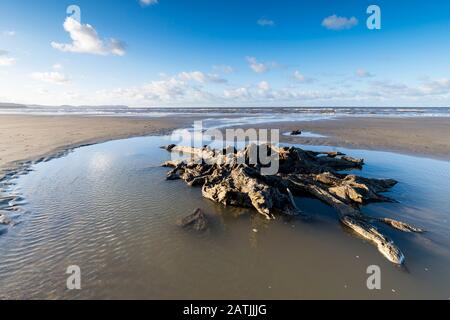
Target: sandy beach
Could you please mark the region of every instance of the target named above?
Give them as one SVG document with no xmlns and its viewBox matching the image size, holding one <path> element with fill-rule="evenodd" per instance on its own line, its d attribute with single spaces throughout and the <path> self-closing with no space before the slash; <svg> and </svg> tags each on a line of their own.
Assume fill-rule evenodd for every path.
<svg viewBox="0 0 450 320">
<path fill-rule="evenodd" d="M 400 118 L 360 117 L 362 118 L 340 118 L 333 120 L 327 120 L 299 122 L 272 123 L 256 127 L 265 128 L 279 128 L 283 134 L 295 130 L 319 134 L 326 137 L 315 138 L 296 136 L 282 136 L 282 142 L 296 143 L 312 145 L 336 146 L 370 150 L 392 151 L 405 154 L 423 156 L 443 160 L 450 160 L 450 118 L 441 117 L 437 118 L 428 117 Z"/>
<path fill-rule="evenodd" d="M 381 1 L 377 5 L 361 1 L 296 1 L 253 3 L 246 1 L 133 0 L 104 2 L 83 0 L 72 3 L 44 0 L 32 11 L 26 1 L 2 0 L 0 10 L 0 300 L 141 300 L 153 302 L 152 310 L 179 317 L 271 316 L 279 311 L 270 301 L 325 300 L 450 300 L 450 71 L 448 38 L 450 1 L 416 1 L 406 11 L 401 1 Z M 280 311 L 298 311 L 298 306 L 290 303 Z M 233 303 L 229 301 L 256 301 L 252 304 Z"/>
<path fill-rule="evenodd" d="M 38 159 L 68 149 L 83 145 L 136 136 L 157 135 L 171 132 L 174 129 L 186 126 L 191 126 L 194 119 L 189 117 L 140 118 L 72 116 L 31 116 L 19 115 L 15 116 L 3 115 L 0 118 L 0 174 L 6 170 L 13 169 L 18 162 Z M 298 129 L 327 136 L 324 138 L 313 138 L 284 136 L 281 141 L 313 145 L 339 146 L 373 150 L 388 150 L 446 160 L 450 160 L 450 118 L 340 118 L 342 119 L 301 122 L 291 122 L 260 124 L 255 126 L 259 128 L 279 128 L 283 133 Z"/>
<path fill-rule="evenodd" d="M 223 205 L 204 197 L 200 187 L 189 187 L 182 181 L 166 181 L 168 169 L 160 165 L 170 159 L 170 154 L 159 147 L 172 141 L 161 135 L 174 128 L 192 126 L 192 116 L 178 116 L 178 121 L 167 118 L 152 119 L 66 116 L 62 117 L 1 117 L 2 148 L 10 161 L 48 156 L 51 161 L 39 162 L 29 171 L 1 184 L 0 213 L 14 223 L 0 227 L 0 298 L 7 299 L 242 299 L 299 299 L 328 298 L 379 299 L 432 298 L 447 299 L 449 275 L 449 200 L 445 192 L 448 188 L 450 162 L 433 160 L 431 151 L 424 157 L 412 157 L 399 154 L 360 150 L 356 148 L 375 148 L 381 150 L 402 145 L 407 152 L 416 152 L 422 147 L 419 139 L 408 139 L 408 133 L 413 132 L 437 142 L 430 128 L 436 128 L 440 119 L 416 120 L 353 119 L 269 125 L 287 131 L 289 126 L 331 136 L 322 143 L 350 144 L 356 149 L 338 148 L 351 157 L 367 160 L 358 174 L 363 177 L 391 178 L 400 182 L 385 195 L 399 202 L 373 203 L 365 205 L 360 209 L 365 216 L 394 219 L 428 231 L 424 234 L 408 234 L 378 223 L 379 231 L 390 237 L 405 257 L 405 264 L 409 272 L 403 272 L 390 261 L 402 262 L 401 255 L 390 257 L 396 260 L 387 260 L 375 246 L 345 229 L 334 209 L 318 199 L 296 191 L 294 201 L 299 210 L 311 219 L 277 217 L 269 221 L 255 210 Z M 208 220 L 209 230 L 201 234 L 179 227 L 177 222 L 198 208 L 202 209 Z M 79 265 L 83 271 L 83 291 L 66 290 L 66 267 Z M 379 265 L 383 273 L 383 290 L 375 293 L 366 288 L 368 265 Z M 52 153 L 83 144 L 91 144 L 53 160 Z M 363 139 L 372 135 L 377 137 L 370 146 Z M 440 145 L 429 142 L 430 150 L 441 150 Z M 286 139 L 304 139 L 313 144 L 316 139 L 286 137 Z M 142 135 L 150 135 L 145 138 L 118 139 Z M 218 118 L 204 123 L 223 123 Z M 421 121 L 430 121 L 430 126 L 420 126 Z M 396 132 L 398 139 L 393 141 L 391 132 Z M 353 135 L 347 132 L 351 126 Z"/>
<path fill-rule="evenodd" d="M 34 160 L 83 145 L 87 145 L 112 140 L 137 136 L 164 134 L 170 132 L 174 129 L 180 127 L 184 121 L 180 119 L 176 120 L 167 118 L 161 119 L 145 119 L 102 117 L 64 116 L 18 116 L 0 115 L 0 178 L 5 170 L 14 169 L 18 162 Z"/>
</svg>

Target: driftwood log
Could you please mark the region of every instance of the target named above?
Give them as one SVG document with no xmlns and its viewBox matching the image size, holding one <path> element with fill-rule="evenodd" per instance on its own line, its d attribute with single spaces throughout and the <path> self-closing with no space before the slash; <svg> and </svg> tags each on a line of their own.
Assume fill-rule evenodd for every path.
<svg viewBox="0 0 450 320">
<path fill-rule="evenodd" d="M 404 263 L 405 257 L 401 251 L 390 238 L 380 232 L 375 223 L 382 223 L 403 232 L 423 232 L 423 230 L 389 218 L 376 218 L 364 216 L 360 210 L 362 205 L 372 202 L 396 202 L 383 194 L 398 183 L 391 179 L 382 180 L 365 178 L 351 174 L 339 173 L 343 170 L 361 169 L 364 164 L 364 160 L 352 158 L 338 152 L 315 152 L 293 147 L 276 148 L 269 145 L 270 152 L 278 154 L 279 170 L 275 175 L 261 175 L 262 164 L 255 162 L 250 163 L 249 156 L 253 148 L 259 148 L 255 145 L 250 145 L 241 150 L 213 150 L 208 147 L 198 148 L 171 145 L 163 148 L 170 152 L 185 156 L 177 161 L 169 161 L 162 165 L 173 169 L 166 175 L 168 180 L 183 179 L 189 186 L 201 186 L 203 197 L 224 205 L 253 208 L 266 219 L 274 219 L 278 215 L 291 215 L 309 218 L 296 207 L 293 195 L 311 195 L 332 207 L 337 211 L 340 222 L 359 235 L 375 244 L 380 252 L 390 261 L 400 265 Z"/>
</svg>

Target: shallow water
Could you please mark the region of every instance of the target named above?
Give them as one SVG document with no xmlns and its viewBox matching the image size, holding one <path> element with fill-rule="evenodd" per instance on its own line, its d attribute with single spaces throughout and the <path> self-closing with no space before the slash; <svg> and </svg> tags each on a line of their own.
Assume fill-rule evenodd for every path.
<svg viewBox="0 0 450 320">
<path fill-rule="evenodd" d="M 430 231 L 423 235 L 404 234 L 382 227 L 404 251 L 407 260 L 405 268 L 394 266 L 382 257 L 375 247 L 347 232 L 339 223 L 333 210 L 313 199 L 297 198 L 298 206 L 315 217 L 309 222 L 279 219 L 272 222 L 263 221 L 251 211 L 222 207 L 202 198 L 199 188 L 189 188 L 182 182 L 165 182 L 166 169 L 158 166 L 170 156 L 158 146 L 169 143 L 166 137 L 147 137 L 110 142 L 78 149 L 64 157 L 36 165 L 33 172 L 16 179 L 12 191 L 21 193 L 27 201 L 19 203 L 24 212 L 12 216 L 17 224 L 6 229 L 0 237 L 0 298 L 113 298 L 168 299 L 174 298 L 213 299 L 392 298 L 427 298 L 450 299 L 450 198 L 448 192 L 450 182 L 450 163 L 427 159 L 381 152 L 339 149 L 353 156 L 366 158 L 367 165 L 361 173 L 366 176 L 395 178 L 401 182 L 388 195 L 400 201 L 396 204 L 371 204 L 363 210 L 371 215 L 399 218 Z M 197 207 L 203 208 L 212 222 L 211 231 L 201 235 L 179 229 L 175 223 L 178 218 L 190 213 Z M 66 268 L 71 265 L 80 265 L 82 276 L 82 291 L 66 290 Z M 382 272 L 382 290 L 370 291 L 366 286 L 368 265 L 379 265 Z M 328 150 L 333 148 L 307 146 L 308 149 Z"/>
</svg>

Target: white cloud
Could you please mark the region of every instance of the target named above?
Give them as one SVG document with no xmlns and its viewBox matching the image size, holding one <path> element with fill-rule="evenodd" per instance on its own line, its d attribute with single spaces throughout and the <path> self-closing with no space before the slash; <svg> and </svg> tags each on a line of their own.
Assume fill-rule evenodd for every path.
<svg viewBox="0 0 450 320">
<path fill-rule="evenodd" d="M 326 18 L 322 21 L 322 26 L 328 29 L 333 30 L 339 30 L 350 29 L 358 25 L 358 19 L 354 17 L 349 18 L 345 17 L 340 17 L 336 15 L 333 15 Z"/>
<path fill-rule="evenodd" d="M 16 35 L 16 32 L 12 30 L 6 30 L 2 32 L 2 35 L 5 36 L 12 37 Z"/>
<path fill-rule="evenodd" d="M 95 29 L 90 24 L 82 24 L 76 20 L 70 17 L 67 17 L 63 25 L 66 32 L 68 32 L 73 42 L 69 44 L 53 42 L 51 43 L 52 47 L 63 52 L 84 53 L 102 55 L 107 55 L 111 54 L 119 56 L 123 56 L 126 52 L 124 43 L 118 40 L 114 39 L 102 40 Z"/>
<path fill-rule="evenodd" d="M 8 67 L 13 65 L 16 63 L 16 59 L 12 57 L 9 56 L 9 52 L 2 50 L 0 50 L 0 67 Z"/>
<path fill-rule="evenodd" d="M 97 93 L 104 99 L 132 105 L 139 104 L 165 104 L 174 105 L 178 103 L 190 103 L 209 102 L 215 99 L 214 95 L 204 89 L 203 84 L 213 81 L 209 76 L 197 71 L 198 72 L 183 72 L 171 77 L 162 80 L 152 81 L 140 87 L 126 88 L 121 88 L 110 91 L 101 91 Z"/>
<path fill-rule="evenodd" d="M 59 85 L 63 84 L 67 84 L 70 80 L 67 76 L 59 72 L 36 72 L 30 75 L 34 80 L 55 84 L 59 84 Z"/>
<path fill-rule="evenodd" d="M 356 75 L 361 78 L 369 78 L 375 76 L 366 70 L 364 69 L 359 69 L 356 71 Z"/>
<path fill-rule="evenodd" d="M 400 98 L 415 99 L 426 97 L 431 97 L 450 98 L 450 80 L 446 78 L 424 81 L 420 84 L 415 86 L 388 81 L 373 81 L 367 93 L 368 95 L 373 96 L 381 97 L 384 99 Z"/>
<path fill-rule="evenodd" d="M 261 18 L 257 20 L 257 24 L 264 27 L 268 26 L 271 27 L 269 26 L 274 26 L 275 24 L 276 23 L 272 20 L 264 18 Z"/>
<path fill-rule="evenodd" d="M 294 77 L 297 81 L 304 82 L 306 81 L 306 77 L 297 70 L 294 73 Z"/>
<path fill-rule="evenodd" d="M 423 83 L 419 88 L 423 94 L 434 95 L 446 95 L 450 94 L 450 80 L 447 78 L 443 78 L 441 79 L 433 80 Z"/>
<path fill-rule="evenodd" d="M 248 57 L 246 58 L 249 65 L 252 70 L 257 73 L 264 73 L 268 71 L 269 69 L 269 65 L 265 63 L 258 62 L 256 58 L 254 57 Z"/>
<path fill-rule="evenodd" d="M 63 69 L 63 66 L 61 64 L 57 63 L 58 64 L 55 64 L 51 67 L 55 70 L 59 70 Z"/>
<path fill-rule="evenodd" d="M 251 99 L 252 97 L 251 93 L 250 93 L 248 88 L 244 87 L 238 87 L 240 88 L 230 89 L 224 90 L 224 96 L 226 99 L 230 99 L 235 100 L 235 99 L 239 100 L 246 99 Z"/>
<path fill-rule="evenodd" d="M 344 93 L 337 91 L 332 92 L 328 91 L 301 91 L 294 88 L 286 88 L 272 89 L 270 85 L 266 81 L 262 81 L 258 85 L 254 86 L 239 87 L 234 89 L 230 89 L 224 90 L 223 98 L 225 102 L 234 101 L 238 101 L 244 103 L 264 103 L 270 101 L 287 101 L 291 102 L 308 101 L 328 101 L 337 98 L 349 98 L 353 97 L 353 93 Z"/>
<path fill-rule="evenodd" d="M 297 81 L 303 83 L 310 83 L 314 82 L 315 79 L 308 77 L 307 77 L 300 72 L 301 71 L 295 70 L 293 74 L 293 78 Z"/>
<path fill-rule="evenodd" d="M 268 81 L 262 81 L 254 85 L 242 85 L 235 87 L 225 87 L 222 92 L 213 89 L 206 86 L 209 82 L 206 74 L 198 71 L 194 72 L 182 72 L 171 77 L 165 76 L 164 80 L 152 81 L 142 86 L 129 88 L 120 88 L 110 91 L 98 91 L 96 97 L 106 103 L 127 104 L 132 106 L 139 105 L 167 105 L 171 106 L 193 104 L 225 105 L 231 103 L 241 103 L 250 104 L 255 103 L 264 104 L 271 101 L 296 102 L 324 102 L 335 101 L 335 99 L 346 99 L 350 100 L 360 99 L 361 96 L 369 96 L 364 92 L 360 92 L 345 90 L 300 90 L 294 87 L 272 88 Z"/>
<path fill-rule="evenodd" d="M 194 71 L 192 72 L 183 72 L 178 75 L 178 78 L 184 81 L 195 81 L 201 83 L 209 83 L 207 82 L 216 83 L 226 83 L 227 81 L 228 80 L 222 78 L 219 76 L 215 74 L 206 74 L 202 72 L 198 71 Z"/>
<path fill-rule="evenodd" d="M 271 90 L 271 88 L 270 84 L 266 81 L 262 81 L 258 84 L 258 88 L 262 91 L 265 92 Z"/>
<path fill-rule="evenodd" d="M 158 4 L 160 2 L 157 0 L 139 0 L 140 4 L 144 6 L 149 6 Z"/>
<path fill-rule="evenodd" d="M 220 72 L 226 74 L 230 74 L 234 72 L 234 70 L 231 66 L 225 65 L 216 65 L 212 67 L 216 72 Z"/>
</svg>

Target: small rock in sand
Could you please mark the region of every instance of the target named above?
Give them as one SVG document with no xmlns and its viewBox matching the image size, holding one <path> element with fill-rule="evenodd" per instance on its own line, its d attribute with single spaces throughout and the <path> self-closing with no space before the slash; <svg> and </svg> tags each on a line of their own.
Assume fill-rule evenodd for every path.
<svg viewBox="0 0 450 320">
<path fill-rule="evenodd" d="M 200 209 L 196 209 L 194 213 L 186 217 L 179 220 L 178 220 L 177 224 L 181 227 L 186 228 L 191 228 L 196 231 L 200 232 L 205 231 L 208 229 L 208 221 L 206 216 L 202 210 Z"/>
</svg>

